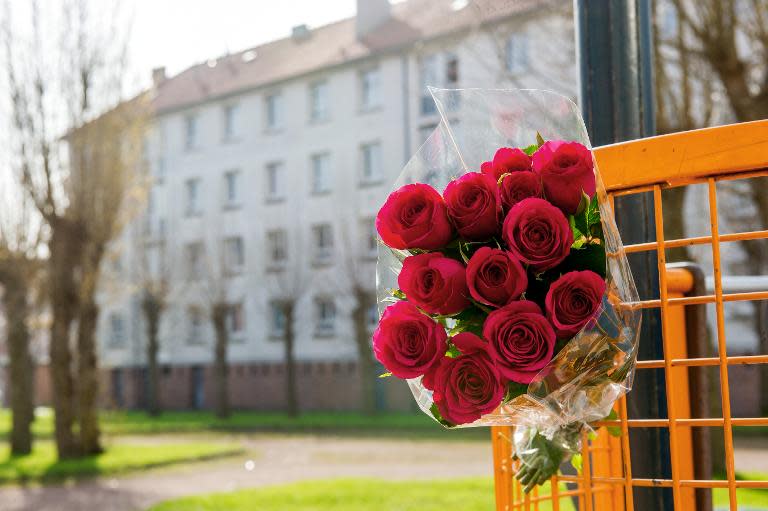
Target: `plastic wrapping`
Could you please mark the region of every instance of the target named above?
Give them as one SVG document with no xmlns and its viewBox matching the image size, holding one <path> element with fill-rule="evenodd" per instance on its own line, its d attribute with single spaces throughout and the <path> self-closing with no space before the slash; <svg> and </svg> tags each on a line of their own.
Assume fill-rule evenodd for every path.
<svg viewBox="0 0 768 511">
<path fill-rule="evenodd" d="M 608 200 L 595 162 L 596 194 L 602 228 L 602 243 L 605 250 L 605 290 L 600 311 L 596 318 L 570 339 L 528 385 L 527 392 L 501 404 L 493 411 L 468 424 L 457 424 L 458 427 L 505 425 L 517 426 L 515 441 L 518 457 L 533 459 L 539 450 L 533 440 L 536 433 L 558 444 L 565 453 L 576 452 L 580 428 L 609 415 L 616 400 L 631 389 L 641 318 L 640 311 L 630 305 L 639 299 Z M 532 90 L 453 90 L 431 89 L 440 117 L 440 123 L 403 169 L 392 190 L 413 183 L 426 183 L 442 194 L 449 182 L 469 172 L 475 172 L 501 147 L 524 148 L 541 139 L 574 141 L 590 147 L 586 129 L 576 105 L 567 98 L 552 92 Z M 377 272 L 377 289 L 380 313 L 398 297 L 393 297 L 406 252 L 380 245 Z M 419 407 L 426 413 L 434 417 L 433 392 L 425 387 L 421 377 L 407 379 Z M 449 331 L 452 322 L 449 317 L 444 324 Z"/>
</svg>

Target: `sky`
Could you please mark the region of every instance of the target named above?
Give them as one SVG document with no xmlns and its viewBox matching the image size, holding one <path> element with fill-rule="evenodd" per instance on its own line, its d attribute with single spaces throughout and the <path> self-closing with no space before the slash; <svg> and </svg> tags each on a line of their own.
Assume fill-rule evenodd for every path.
<svg viewBox="0 0 768 511">
<path fill-rule="evenodd" d="M 240 50 L 289 35 L 292 27 L 305 23 L 311 28 L 354 15 L 356 8 L 356 0 L 122 0 L 126 15 L 133 18 L 131 41 L 132 66 L 142 82 L 149 82 L 152 68 L 164 66 L 170 76 L 196 63 L 231 52 Z"/>
</svg>

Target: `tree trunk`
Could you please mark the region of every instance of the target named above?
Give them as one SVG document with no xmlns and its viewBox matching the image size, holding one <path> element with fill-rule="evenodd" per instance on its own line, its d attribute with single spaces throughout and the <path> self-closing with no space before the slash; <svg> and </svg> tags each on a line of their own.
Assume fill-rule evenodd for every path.
<svg viewBox="0 0 768 511">
<path fill-rule="evenodd" d="M 296 377 L 296 365 L 294 349 L 295 345 L 294 314 L 295 316 L 295 301 L 288 301 L 283 304 L 283 310 L 285 318 L 284 348 L 284 352 L 286 371 L 286 379 L 285 383 L 286 389 L 286 412 L 291 417 L 297 417 L 299 414 L 299 407 Z"/>
<path fill-rule="evenodd" d="M 355 308 L 352 313 L 353 318 L 355 339 L 357 347 L 362 401 L 362 410 L 365 415 L 372 415 L 376 413 L 375 387 L 376 383 L 375 366 L 372 356 L 371 336 L 368 329 L 367 315 L 369 308 L 375 303 L 371 294 L 364 289 L 356 286 L 354 290 L 355 302 Z"/>
<path fill-rule="evenodd" d="M 100 432 L 97 409 L 99 388 L 98 367 L 95 338 L 99 309 L 91 295 L 81 303 L 78 321 L 78 336 L 77 340 L 78 354 L 78 376 L 77 381 L 78 387 L 79 409 L 80 439 L 81 454 L 85 455 L 98 454 L 104 451 L 100 443 Z"/>
<path fill-rule="evenodd" d="M 159 367 L 158 363 L 159 341 L 158 337 L 160 321 L 163 306 L 161 300 L 150 291 L 146 291 L 142 301 L 142 308 L 145 318 L 147 333 L 147 358 L 148 380 L 147 413 L 152 416 L 159 416 L 161 412 L 161 408 L 159 394 Z"/>
<path fill-rule="evenodd" d="M 230 413 L 229 395 L 228 388 L 228 375 L 227 354 L 228 340 L 227 319 L 229 311 L 229 306 L 225 303 L 215 303 L 212 309 L 212 319 L 215 332 L 214 365 L 215 389 L 216 396 L 215 411 L 217 417 L 222 418 L 229 417 Z"/>
<path fill-rule="evenodd" d="M 34 419 L 34 407 L 33 376 L 34 364 L 29 349 L 30 334 L 27 325 L 28 312 L 27 287 L 21 275 L 16 274 L 18 268 L 10 268 L 3 274 L 2 283 L 4 287 L 3 304 L 7 321 L 7 338 L 10 378 L 10 405 L 12 413 L 12 428 L 10 436 L 11 456 L 31 454 L 32 444 L 31 425 Z"/>
<path fill-rule="evenodd" d="M 52 321 L 50 329 L 49 352 L 52 383 L 52 398 L 55 415 L 55 431 L 54 435 L 59 459 L 73 458 L 79 455 L 79 446 L 72 429 L 75 417 L 74 387 L 71 367 L 72 359 L 70 348 L 70 330 L 78 301 L 78 295 L 73 276 L 79 264 L 79 245 L 76 230 L 65 220 L 59 219 L 51 224 L 51 231 L 49 267 L 50 274 L 49 295 L 52 312 Z"/>
</svg>

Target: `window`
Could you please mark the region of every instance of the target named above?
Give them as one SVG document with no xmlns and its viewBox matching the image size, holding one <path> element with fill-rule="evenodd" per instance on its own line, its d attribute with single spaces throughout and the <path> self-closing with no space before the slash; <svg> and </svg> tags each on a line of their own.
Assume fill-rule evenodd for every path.
<svg viewBox="0 0 768 511">
<path fill-rule="evenodd" d="M 244 264 L 244 245 L 242 237 L 237 236 L 224 239 L 224 262 L 226 270 L 228 274 L 236 274 L 242 271 Z"/>
<path fill-rule="evenodd" d="M 515 33 L 508 38 L 506 44 L 506 67 L 508 72 L 513 73 L 521 73 L 527 71 L 529 62 L 528 55 L 528 38 L 526 33 Z"/>
<path fill-rule="evenodd" d="M 422 115 L 432 115 L 437 112 L 436 105 L 429 92 L 428 87 L 458 88 L 459 79 L 459 61 L 457 55 L 450 53 L 436 54 L 423 56 L 420 61 L 420 75 L 422 95 L 420 109 Z M 451 108 L 455 108 L 457 105 L 451 104 Z"/>
<path fill-rule="evenodd" d="M 435 87 L 440 86 L 438 72 L 438 56 L 434 54 L 422 57 L 420 64 L 420 76 L 422 96 L 421 101 L 421 106 L 420 110 L 423 115 L 428 115 L 436 113 L 436 106 L 427 88 L 431 86 Z"/>
<path fill-rule="evenodd" d="M 459 63 L 458 58 L 455 54 L 449 53 L 445 55 L 445 70 L 444 83 L 446 87 L 454 87 L 458 84 L 459 80 Z"/>
<path fill-rule="evenodd" d="M 316 318 L 315 337 L 326 337 L 333 336 L 335 332 L 335 327 L 336 311 L 333 299 L 323 297 L 315 300 Z"/>
<path fill-rule="evenodd" d="M 185 212 L 186 216 L 193 216 L 200 215 L 202 211 L 200 195 L 200 179 L 195 178 L 185 181 L 185 193 L 186 199 Z"/>
<path fill-rule="evenodd" d="M 282 303 L 277 301 L 271 301 L 270 307 L 269 337 L 273 339 L 283 339 L 285 335 L 286 325 L 286 315 Z"/>
<path fill-rule="evenodd" d="M 287 258 L 287 239 L 286 232 L 282 229 L 267 231 L 267 246 L 268 252 L 267 256 L 270 262 L 279 264 L 284 262 Z"/>
<path fill-rule="evenodd" d="M 125 324 L 123 316 L 117 313 L 111 313 L 109 317 L 110 344 L 122 344 L 125 340 Z"/>
<path fill-rule="evenodd" d="M 166 176 L 166 161 L 164 156 L 159 156 L 156 161 L 155 172 L 155 178 L 157 183 L 162 183 Z"/>
<path fill-rule="evenodd" d="M 231 141 L 236 137 L 238 113 L 239 109 L 237 105 L 225 105 L 223 111 L 223 132 L 222 137 L 224 141 Z"/>
<path fill-rule="evenodd" d="M 373 218 L 365 218 L 360 221 L 360 228 L 363 253 L 363 257 L 376 259 L 378 254 L 378 234 L 375 226 L 375 222 Z"/>
<path fill-rule="evenodd" d="M 314 242 L 314 258 L 315 262 L 328 262 L 332 256 L 333 244 L 332 229 L 330 224 L 320 224 L 312 227 Z"/>
<path fill-rule="evenodd" d="M 329 154 L 325 153 L 312 156 L 311 160 L 312 172 L 312 192 L 315 194 L 322 194 L 330 191 L 331 187 L 330 164 L 330 159 Z"/>
<path fill-rule="evenodd" d="M 189 344 L 199 344 L 203 342 L 204 317 L 203 310 L 197 306 L 190 306 L 187 311 L 188 321 L 188 338 L 187 340 Z"/>
<path fill-rule="evenodd" d="M 325 120 L 329 117 L 328 90 L 327 82 L 323 81 L 314 83 L 310 87 L 310 121 L 320 121 Z"/>
<path fill-rule="evenodd" d="M 275 201 L 283 199 L 283 164 L 280 162 L 271 162 L 266 167 L 266 199 L 269 201 Z"/>
<path fill-rule="evenodd" d="M 361 146 L 362 173 L 361 180 L 362 183 L 377 183 L 383 178 L 381 156 L 381 145 L 377 142 L 372 143 L 368 143 Z"/>
<path fill-rule="evenodd" d="M 360 78 L 360 105 L 363 110 L 369 110 L 378 107 L 380 104 L 380 72 L 378 68 L 361 71 Z"/>
<path fill-rule="evenodd" d="M 224 173 L 223 179 L 224 181 L 224 207 L 235 207 L 239 205 L 239 193 L 241 172 L 237 170 L 232 170 Z"/>
<path fill-rule="evenodd" d="M 282 97 L 280 93 L 273 93 L 265 97 L 265 123 L 267 130 L 278 130 L 282 125 Z"/>
<path fill-rule="evenodd" d="M 227 319 L 228 334 L 236 339 L 242 339 L 242 337 L 245 332 L 245 313 L 243 303 L 239 302 L 231 305 L 228 312 Z"/>
<path fill-rule="evenodd" d="M 191 280 L 197 280 L 201 278 L 203 273 L 203 246 L 202 242 L 194 242 L 186 245 L 185 249 L 186 259 L 187 278 Z"/>
<path fill-rule="evenodd" d="M 368 309 L 366 312 L 366 317 L 367 327 L 369 331 L 375 330 L 378 325 L 379 319 L 378 306 L 374 298 Z"/>
<path fill-rule="evenodd" d="M 198 138 L 197 128 L 198 130 L 197 122 L 198 124 L 198 119 L 196 114 L 191 114 L 186 116 L 184 121 L 185 125 L 185 149 L 190 150 L 197 147 L 198 143 L 197 136 Z"/>
</svg>

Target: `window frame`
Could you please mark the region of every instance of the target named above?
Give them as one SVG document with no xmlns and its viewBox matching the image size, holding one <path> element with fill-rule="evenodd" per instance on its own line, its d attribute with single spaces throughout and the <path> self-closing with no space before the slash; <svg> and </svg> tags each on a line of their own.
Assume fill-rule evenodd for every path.
<svg viewBox="0 0 768 511">
<path fill-rule="evenodd" d="M 331 169 L 331 160 L 329 152 L 320 152 L 310 155 L 310 165 L 312 174 L 311 183 L 313 195 L 324 195 L 330 193 L 333 188 Z M 319 162 L 324 162 L 324 165 L 317 166 Z"/>
<path fill-rule="evenodd" d="M 199 146 L 199 113 L 189 113 L 184 116 L 184 149 L 188 151 L 196 150 Z"/>
<path fill-rule="evenodd" d="M 362 112 L 372 111 L 378 109 L 382 106 L 381 81 L 381 68 L 378 66 L 373 66 L 361 70 L 359 73 L 359 107 Z M 372 76 L 375 78 L 371 81 L 367 79 Z M 370 90 L 374 91 L 373 96 L 371 96 Z"/>
<path fill-rule="evenodd" d="M 200 189 L 202 188 L 202 179 L 198 177 L 192 177 L 194 178 L 189 178 L 184 181 L 185 193 L 184 216 L 187 217 L 193 217 L 202 215 L 203 209 L 202 209 Z"/>
<path fill-rule="evenodd" d="M 359 183 L 364 186 L 367 185 L 373 185 L 381 183 L 384 179 L 383 164 L 383 154 L 381 140 L 373 140 L 361 144 L 359 152 L 360 156 L 360 170 Z M 375 149 L 375 157 L 371 156 L 371 149 Z M 368 163 L 372 166 L 370 174 L 368 171 Z"/>
<path fill-rule="evenodd" d="M 238 103 L 228 103 L 223 106 L 222 113 L 223 120 L 222 127 L 222 142 L 226 143 L 236 141 L 238 137 L 237 120 L 237 116 L 240 106 Z"/>
<path fill-rule="evenodd" d="M 242 170 L 235 168 L 224 171 L 222 176 L 223 180 L 223 207 L 226 209 L 235 209 L 241 206 L 241 201 L 238 184 L 243 175 Z M 234 196 L 233 198 L 230 192 L 234 192 Z M 232 178 L 232 183 L 230 178 Z"/>
<path fill-rule="evenodd" d="M 265 175 L 266 183 L 265 190 L 266 194 L 265 199 L 268 202 L 279 202 L 284 200 L 285 196 L 282 183 L 284 175 L 284 171 L 285 165 L 283 161 L 274 161 L 266 163 L 265 168 Z M 272 190 L 273 178 L 274 178 L 274 194 Z"/>
<path fill-rule="evenodd" d="M 327 79 L 315 80 L 309 84 L 309 120 L 313 123 L 318 123 L 328 121 L 330 117 L 330 103 L 329 84 Z"/>
<path fill-rule="evenodd" d="M 312 233 L 312 244 L 313 250 L 312 257 L 314 265 L 330 265 L 333 259 L 334 247 L 333 224 L 329 222 L 324 222 L 311 225 Z"/>
<path fill-rule="evenodd" d="M 268 132 L 275 132 L 281 130 L 283 127 L 282 111 L 283 95 L 282 91 L 274 91 L 264 96 L 264 129 Z"/>
<path fill-rule="evenodd" d="M 288 259 L 288 241 L 287 230 L 280 228 L 266 230 L 266 242 L 268 263 L 268 267 L 275 269 L 284 267 L 287 263 Z M 275 257 L 276 254 L 282 254 L 282 257 Z"/>
<path fill-rule="evenodd" d="M 243 272 L 245 265 L 245 245 L 243 236 L 237 235 L 223 237 L 222 244 L 224 260 L 224 264 L 227 275 L 237 275 Z M 233 251 L 236 246 L 238 248 Z"/>
<path fill-rule="evenodd" d="M 530 71 L 530 56 L 529 52 L 530 48 L 529 34 L 523 30 L 511 33 L 506 39 L 505 44 L 505 70 L 512 75 L 518 75 Z M 519 56 L 522 56 L 522 60 L 518 61 Z M 522 47 L 522 50 L 517 49 Z"/>
<path fill-rule="evenodd" d="M 335 301 L 333 297 L 324 295 L 315 297 L 314 304 L 314 338 L 331 338 L 336 336 L 338 313 Z"/>
</svg>

